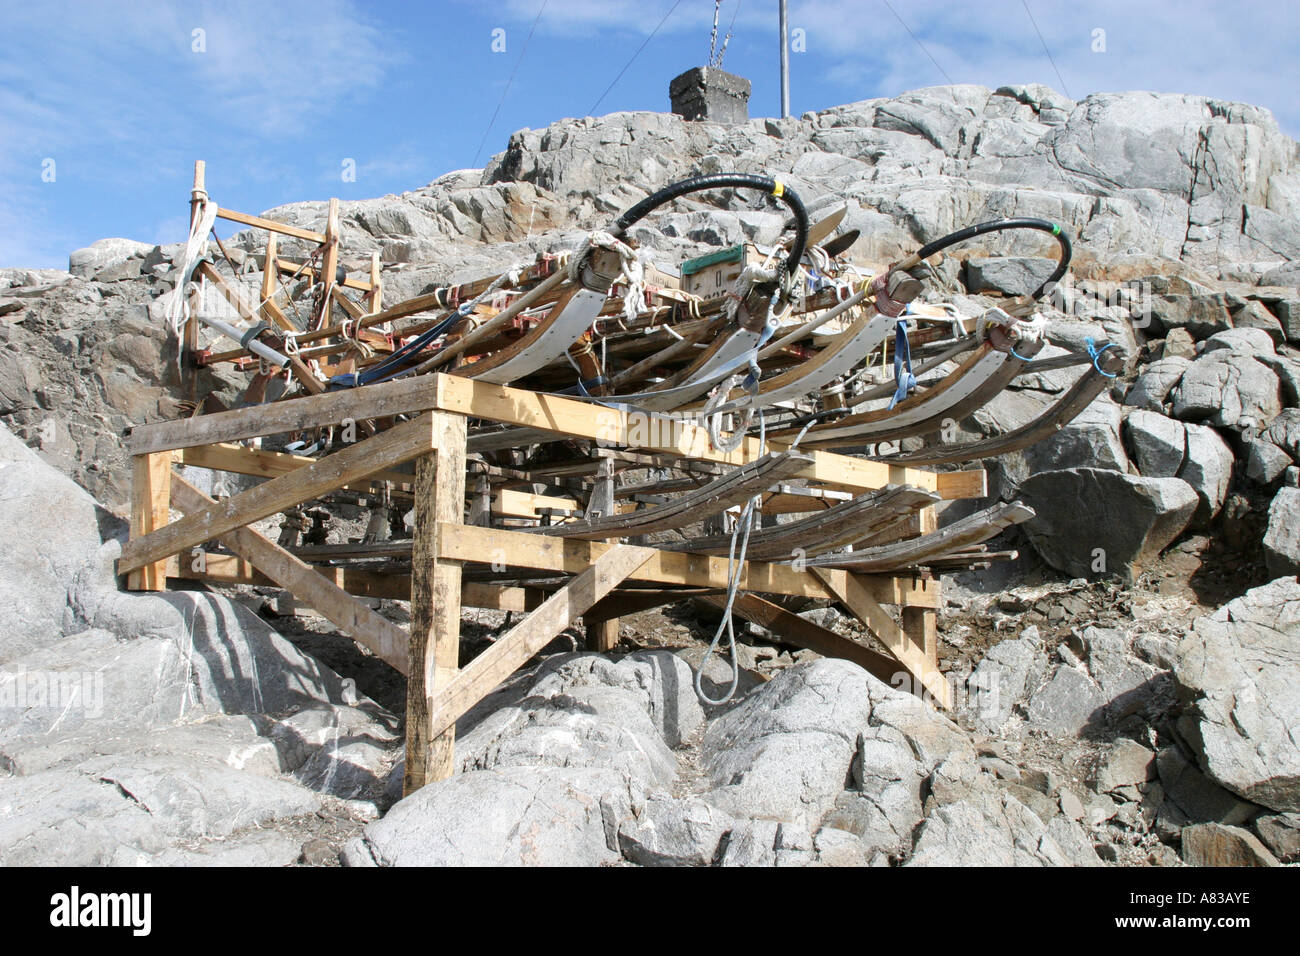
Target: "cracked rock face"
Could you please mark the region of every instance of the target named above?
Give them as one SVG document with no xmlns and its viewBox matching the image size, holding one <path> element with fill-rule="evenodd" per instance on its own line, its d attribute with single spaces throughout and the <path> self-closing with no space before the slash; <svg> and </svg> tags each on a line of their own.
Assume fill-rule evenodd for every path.
<svg viewBox="0 0 1300 956">
<path fill-rule="evenodd" d="M 1237 795 L 1277 811 L 1300 811 L 1300 746 L 1295 733 L 1300 724 L 1300 698 L 1294 690 L 1300 683 L 1300 585 L 1292 576 L 1252 590 L 1211 615 L 1199 619 L 1180 644 L 1174 676 L 1189 708 L 1179 721 L 1179 729 L 1197 751 L 1197 759 L 1209 777 Z"/>
</svg>

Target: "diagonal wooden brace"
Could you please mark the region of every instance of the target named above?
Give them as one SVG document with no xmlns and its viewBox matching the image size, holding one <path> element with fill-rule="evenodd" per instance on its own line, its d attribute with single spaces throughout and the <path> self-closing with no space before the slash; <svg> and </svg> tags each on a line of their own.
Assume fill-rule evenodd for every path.
<svg viewBox="0 0 1300 956">
<path fill-rule="evenodd" d="M 429 413 L 286 474 L 203 509 L 127 543 L 118 562 L 118 573 L 129 572 L 271 515 L 428 452 L 434 445 L 433 421 L 436 413 Z"/>
<path fill-rule="evenodd" d="M 852 574 L 837 578 L 826 573 L 826 569 L 813 567 L 809 569 L 836 597 L 839 601 L 862 621 L 910 673 L 913 679 L 942 707 L 951 710 L 953 703 L 951 688 L 929 653 L 910 638 L 877 601 L 858 577 Z"/>
<path fill-rule="evenodd" d="M 590 567 L 549 598 L 467 666 L 432 698 L 429 717 L 429 736 L 435 736 L 451 728 L 461 716 L 536 654 L 595 603 L 615 588 L 654 556 L 653 549 L 627 545 L 617 545 L 600 555 Z"/>
<path fill-rule="evenodd" d="M 314 568 L 251 528 L 237 528 L 218 537 L 221 543 L 254 566 L 259 571 L 303 601 L 348 635 L 405 675 L 408 668 L 408 636 L 405 630 L 389 621 L 331 581 Z M 200 512 L 216 503 L 178 475 L 171 476 L 171 504 L 186 514 Z"/>
</svg>

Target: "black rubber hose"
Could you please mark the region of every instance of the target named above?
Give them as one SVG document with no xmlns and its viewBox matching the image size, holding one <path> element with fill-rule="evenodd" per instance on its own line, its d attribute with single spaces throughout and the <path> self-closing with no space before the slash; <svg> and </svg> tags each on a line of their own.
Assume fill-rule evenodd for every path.
<svg viewBox="0 0 1300 956">
<path fill-rule="evenodd" d="M 659 207 L 690 193 L 716 188 L 745 188 L 763 191 L 782 200 L 794 216 L 796 223 L 796 235 L 786 262 L 786 273 L 792 276 L 805 251 L 809 225 L 807 212 L 801 199 L 794 191 L 772 178 L 742 173 L 719 173 L 690 178 L 665 187 L 625 211 L 614 223 L 614 235 L 621 238 L 631 226 Z"/>
<path fill-rule="evenodd" d="M 994 232 L 1027 229 L 1047 232 L 1056 238 L 1060 248 L 1060 257 L 1056 269 L 1031 295 L 1031 299 L 1038 299 L 1066 274 L 1072 255 L 1071 237 L 1059 225 L 1046 220 L 1033 218 L 1011 218 L 991 221 L 974 225 L 954 232 L 923 246 L 917 253 L 918 258 L 925 259 L 946 248 L 974 237 Z"/>
</svg>

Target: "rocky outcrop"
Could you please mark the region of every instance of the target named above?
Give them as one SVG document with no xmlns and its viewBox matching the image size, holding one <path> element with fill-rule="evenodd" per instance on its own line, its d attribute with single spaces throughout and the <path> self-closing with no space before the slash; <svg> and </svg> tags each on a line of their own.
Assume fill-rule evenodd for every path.
<svg viewBox="0 0 1300 956">
<path fill-rule="evenodd" d="M 1300 612 L 1300 584 L 1291 576 L 1250 591 L 1209 616 L 1197 620 L 1180 645 L 1173 673 L 1188 708 L 1179 721 L 1179 730 L 1196 751 L 1197 760 L 1210 778 L 1247 800 L 1278 811 L 1300 811 L 1300 750 L 1293 731 L 1300 723 Z"/>
<path fill-rule="evenodd" d="M 120 524 L 6 431 L 0 428 L 0 521 L 25 546 L 5 550 L 0 569 L 0 605 L 10 614 L 11 627 L 0 651 L 0 800 L 0 840 L 7 864 L 128 865 L 175 860 L 173 846 L 204 847 L 219 839 L 228 851 L 255 837 L 257 829 L 335 809 L 347 816 L 341 800 L 367 799 L 373 816 L 397 739 L 385 714 L 327 668 L 289 643 L 239 603 L 215 594 L 193 591 L 151 595 L 120 593 L 111 568 L 119 549 Z"/>
<path fill-rule="evenodd" d="M 1021 484 L 1019 495 L 1039 515 L 1023 527 L 1038 553 L 1051 565 L 1077 578 L 1106 572 L 1131 578 L 1140 566 L 1154 557 L 1185 529 L 1199 502 L 1195 491 L 1182 479 L 1136 477 L 1105 469 L 1077 468 L 1039 473 Z"/>
</svg>

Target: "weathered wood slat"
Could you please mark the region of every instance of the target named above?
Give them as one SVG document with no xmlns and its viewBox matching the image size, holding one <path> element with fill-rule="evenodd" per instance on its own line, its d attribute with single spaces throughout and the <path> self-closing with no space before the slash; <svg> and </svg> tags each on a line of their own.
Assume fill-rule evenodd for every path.
<svg viewBox="0 0 1300 956">
<path fill-rule="evenodd" d="M 1034 516 L 1033 510 L 1019 502 L 999 504 L 957 521 L 938 531 L 878 547 L 845 553 L 830 554 L 810 559 L 806 563 L 811 566 L 844 568 L 860 572 L 882 573 L 924 563 L 928 559 L 942 557 L 992 538 L 1011 525 L 1023 522 Z"/>
<path fill-rule="evenodd" d="M 806 466 L 812 460 L 809 456 L 785 452 L 770 455 L 742 467 L 666 504 L 618 515 L 604 516 L 594 521 L 580 521 L 538 530 L 540 534 L 592 540 L 643 534 L 687 526 L 741 503 Z"/>
</svg>

